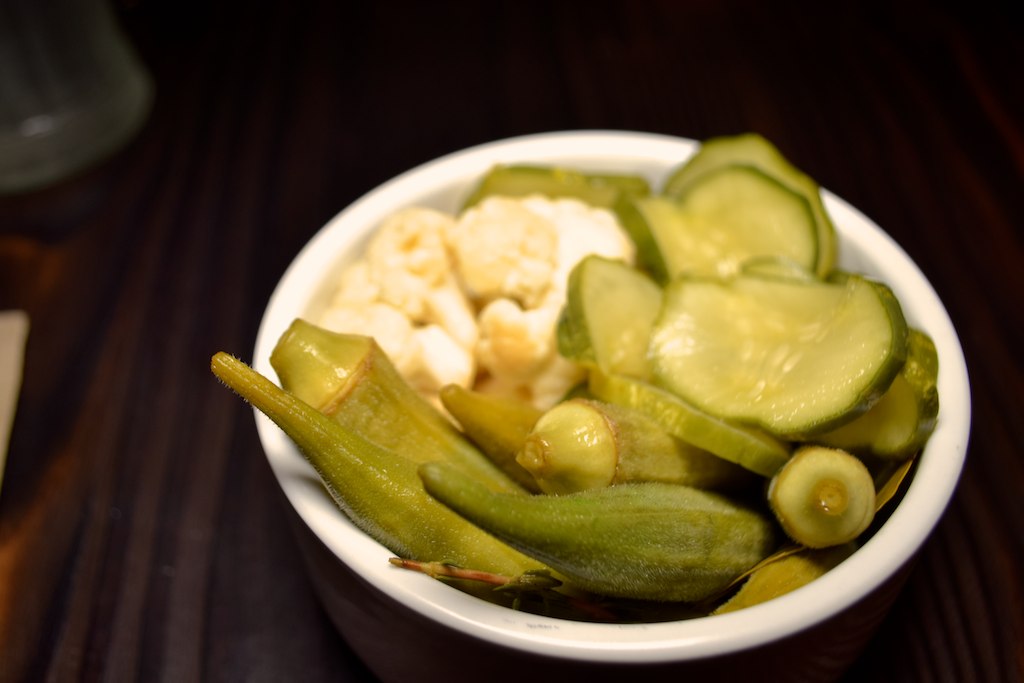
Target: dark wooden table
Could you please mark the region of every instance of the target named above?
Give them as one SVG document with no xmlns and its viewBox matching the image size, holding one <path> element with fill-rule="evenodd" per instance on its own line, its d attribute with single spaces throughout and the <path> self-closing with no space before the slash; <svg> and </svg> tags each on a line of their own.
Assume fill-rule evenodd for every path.
<svg viewBox="0 0 1024 683">
<path fill-rule="evenodd" d="M 491 2 L 450 9 L 430 3 L 136 1 L 118 4 L 120 18 L 157 83 L 155 108 L 140 135 L 116 157 L 65 183 L 31 194 L 0 199 L 0 309 L 21 308 L 32 317 L 24 379 L 0 501 L 0 679 L 21 680 L 269 681 L 371 680 L 319 608 L 286 523 L 282 497 L 263 457 L 249 410 L 212 379 L 207 360 L 218 349 L 248 355 L 266 299 L 291 258 L 328 218 L 375 185 L 420 162 L 484 141 L 538 131 L 587 128 L 644 130 L 695 138 L 751 130 L 761 132 L 828 188 L 863 210 L 903 245 L 938 289 L 961 335 L 973 384 L 974 425 L 968 461 L 957 493 L 887 620 L 849 674 L 849 681 L 1024 681 L 1024 363 L 1024 182 L 1024 26 L 1002 6 L 976 2 L 943 11 L 918 3 L 768 3 L 741 1 L 544 3 Z"/>
</svg>

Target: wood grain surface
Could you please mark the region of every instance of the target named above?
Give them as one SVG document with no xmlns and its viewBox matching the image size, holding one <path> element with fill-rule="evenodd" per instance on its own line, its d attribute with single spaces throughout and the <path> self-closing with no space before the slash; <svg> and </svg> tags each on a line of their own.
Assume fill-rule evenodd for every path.
<svg viewBox="0 0 1024 683">
<path fill-rule="evenodd" d="M 288 527 L 281 495 L 261 452 L 250 411 L 211 377 L 207 361 L 217 349 L 248 355 L 269 294 L 291 258 L 327 219 L 380 182 L 434 157 L 485 141 L 539 131 L 598 128 L 650 131 L 699 139 L 750 130 L 764 134 L 824 186 L 858 207 L 901 243 L 942 296 L 961 337 L 972 381 L 973 427 L 968 461 L 955 497 L 880 631 L 847 675 L 849 682 L 1024 681 L 1024 362 L 1024 86 L 1024 27 L 1005 4 L 975 2 L 944 10 L 922 3 L 709 1 L 412 3 L 137 1 L 117 4 L 118 15 L 157 84 L 153 113 L 131 145 L 100 166 L 50 189 L 0 199 L 0 309 L 23 308 L 32 318 L 24 377 L 0 499 L 0 678 L 4 681 L 372 681 L 331 625 L 316 600 Z"/>
</svg>

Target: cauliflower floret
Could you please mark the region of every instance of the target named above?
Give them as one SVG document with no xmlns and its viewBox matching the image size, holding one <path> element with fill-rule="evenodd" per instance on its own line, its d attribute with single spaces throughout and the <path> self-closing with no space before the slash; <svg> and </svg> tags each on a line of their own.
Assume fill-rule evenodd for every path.
<svg viewBox="0 0 1024 683">
<path fill-rule="evenodd" d="M 503 305 L 497 311 L 508 310 L 507 315 L 498 316 L 493 327 L 486 326 L 478 352 L 478 361 L 483 372 L 476 385 L 477 390 L 526 401 L 541 409 L 548 409 L 561 400 L 570 389 L 584 379 L 585 375 L 583 368 L 559 355 L 556 350 L 555 332 L 544 319 L 552 313 L 551 309 L 537 309 L 515 313 Z M 488 334 L 492 332 L 498 332 L 492 337 Z"/>
<path fill-rule="evenodd" d="M 488 379 L 479 387 L 482 391 L 521 398 L 542 409 L 550 408 L 584 377 L 585 373 L 581 367 L 559 355 L 557 351 L 557 321 L 561 307 L 552 305 L 525 310 L 509 299 L 499 299 L 486 306 L 480 316 L 481 339 L 477 349 L 477 358 L 480 369 L 486 373 Z"/>
<path fill-rule="evenodd" d="M 348 267 L 342 274 L 332 306 L 356 306 L 376 302 L 389 304 L 406 315 L 413 325 L 437 324 L 446 330 L 468 352 L 477 344 L 478 334 L 473 307 L 456 279 L 445 236 L 454 219 L 449 215 L 432 209 L 415 207 L 397 212 L 385 221 L 368 246 L 364 258 Z"/>
<path fill-rule="evenodd" d="M 635 261 L 635 247 L 631 239 L 620 226 L 618 220 L 609 210 L 591 206 L 577 199 L 567 198 L 552 200 L 537 195 L 522 199 L 523 206 L 536 214 L 544 217 L 556 226 L 558 235 L 556 266 L 553 276 L 553 286 L 564 292 L 570 271 L 587 255 L 594 254 L 625 261 L 631 264 Z"/>
<path fill-rule="evenodd" d="M 423 394 L 429 396 L 436 394 L 442 386 L 453 383 L 466 387 L 472 386 L 476 368 L 472 351 L 465 348 L 445 330 L 436 324 L 418 327 L 413 325 L 405 314 L 389 304 L 378 302 L 371 302 L 360 306 L 340 306 L 329 309 L 319 322 L 322 327 L 335 332 L 361 334 L 374 337 L 402 377 Z"/>
<path fill-rule="evenodd" d="M 551 408 L 564 398 L 567 392 L 584 380 L 586 376 L 585 370 L 575 363 L 566 359 L 560 355 L 555 354 L 550 361 L 535 377 L 530 384 L 530 401 L 535 407 L 545 410 Z"/>
<path fill-rule="evenodd" d="M 358 261 L 343 270 L 338 280 L 338 285 L 330 303 L 330 307 L 355 307 L 378 301 L 380 292 L 380 288 L 372 279 L 369 265 L 364 261 Z"/>
<path fill-rule="evenodd" d="M 385 221 L 368 246 L 363 258 L 345 269 L 339 279 L 339 288 L 319 323 L 324 327 L 335 331 L 373 336 L 405 379 L 427 397 L 436 394 L 442 385 L 452 383 L 470 387 L 475 376 L 475 350 L 479 336 L 474 309 L 455 277 L 446 241 L 446 234 L 453 220 L 452 216 L 430 209 L 412 208 L 398 212 Z"/>
<path fill-rule="evenodd" d="M 385 221 L 367 249 L 366 258 L 369 279 L 378 287 L 377 297 L 405 312 L 414 323 L 423 324 L 436 323 L 446 330 L 468 350 L 476 344 L 477 334 L 472 306 L 456 279 L 446 239 L 454 220 L 450 215 L 429 208 L 415 207 L 400 211 Z"/>
<path fill-rule="evenodd" d="M 471 387 L 475 374 L 476 367 L 472 354 L 464 348 L 446 331 L 438 325 L 429 325 L 417 329 L 413 332 L 411 342 L 418 361 L 416 365 L 407 369 L 403 376 L 422 393 L 431 396 L 436 395 L 442 387 L 448 384 L 456 384 L 463 387 Z"/>
<path fill-rule="evenodd" d="M 429 292 L 425 299 L 427 316 L 427 320 L 432 321 L 445 330 L 465 351 L 472 353 L 479 341 L 479 333 L 477 321 L 471 303 L 465 294 L 452 279 L 445 284 Z"/>
<path fill-rule="evenodd" d="M 557 310 L 550 308 L 524 309 L 515 301 L 504 297 L 491 302 L 482 310 L 478 319 L 480 330 L 480 341 L 477 348 L 477 357 L 481 368 L 497 379 L 512 383 L 526 383 L 536 375 L 556 351 L 554 329 L 558 314 Z"/>
<path fill-rule="evenodd" d="M 417 366 L 420 361 L 412 344 L 414 328 L 407 316 L 402 312 L 389 304 L 375 301 L 371 302 L 345 303 L 332 306 L 325 311 L 319 322 L 320 327 L 339 333 L 358 334 L 374 337 L 382 349 L 403 376 Z"/>
<path fill-rule="evenodd" d="M 444 236 L 453 219 L 448 215 L 431 209 L 415 207 L 401 210 L 385 220 L 368 246 L 365 257 L 371 280 L 378 285 L 380 299 L 402 310 L 415 322 L 425 320 L 427 308 L 426 295 L 435 288 L 444 285 L 451 279 L 451 265 Z"/>
<path fill-rule="evenodd" d="M 583 377 L 583 370 L 558 355 L 556 331 L 558 317 L 565 301 L 568 273 L 585 256 L 594 253 L 632 263 L 636 255 L 633 244 L 610 211 L 594 208 L 576 199 L 551 199 L 537 195 L 524 198 L 490 198 L 478 205 L 479 213 L 457 223 L 453 232 L 453 251 L 458 255 L 460 246 L 466 255 L 456 258 L 467 286 L 475 286 L 493 298 L 483 308 L 478 317 L 480 339 L 477 349 L 478 364 L 487 377 L 485 384 L 489 390 L 508 395 L 523 396 L 539 407 L 550 407 Z M 522 246 L 531 230 L 541 231 L 543 225 L 544 235 L 549 237 L 548 228 L 554 229 L 554 251 L 546 241 L 544 251 L 534 250 L 524 257 Z M 517 245 L 499 261 L 484 248 L 498 249 L 503 244 Z M 542 287 L 539 279 L 528 291 L 520 285 L 531 280 L 522 275 L 538 276 L 549 267 Z M 462 230 L 482 229 L 473 242 Z M 530 258 L 543 253 L 545 259 L 541 268 Z M 513 264 L 518 258 L 525 266 Z"/>
<path fill-rule="evenodd" d="M 556 328 L 570 271 L 586 255 L 595 253 L 633 263 L 636 249 L 611 212 L 571 199 L 554 200 L 538 195 L 524 198 L 489 197 L 457 218 L 425 207 L 402 210 L 385 221 L 368 246 L 364 258 L 347 268 L 340 278 L 339 290 L 320 324 L 329 329 L 374 336 L 405 379 L 435 403 L 438 390 L 446 384 L 475 385 L 485 391 L 524 398 L 542 409 L 552 406 L 585 375 L 582 369 L 558 355 Z"/>
<path fill-rule="evenodd" d="M 535 307 L 551 286 L 557 257 L 558 237 L 556 226 L 539 214 L 528 209 L 517 199 L 496 196 L 488 198 L 465 212 L 450 230 L 449 237 L 458 274 L 471 297 L 484 302 L 499 298 L 513 299 L 527 308 Z"/>
</svg>

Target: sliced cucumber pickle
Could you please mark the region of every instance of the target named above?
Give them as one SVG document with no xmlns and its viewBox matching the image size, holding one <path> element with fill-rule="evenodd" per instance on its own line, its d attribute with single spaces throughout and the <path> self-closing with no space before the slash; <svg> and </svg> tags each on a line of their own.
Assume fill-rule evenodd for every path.
<svg viewBox="0 0 1024 683">
<path fill-rule="evenodd" d="M 816 269 L 818 260 L 818 238 L 814 217 L 807 199 L 754 167 L 735 165 L 720 168 L 699 177 L 674 200 L 663 196 L 623 198 L 616 208 L 622 222 L 639 247 L 639 261 L 663 281 L 682 275 L 728 275 L 739 271 L 744 263 L 752 259 L 786 261 L 810 273 Z"/>
<path fill-rule="evenodd" d="M 754 257 L 745 261 L 742 265 L 740 272 L 745 275 L 792 280 L 814 280 L 817 276 L 800 264 L 781 256 L 767 256 L 765 257 Z"/>
<path fill-rule="evenodd" d="M 690 186 L 706 174 L 725 167 L 740 165 L 754 166 L 807 200 L 814 218 L 817 236 L 817 262 L 814 271 L 820 276 L 826 275 L 835 265 L 837 239 L 835 229 L 822 201 L 820 188 L 816 181 L 797 168 L 770 142 L 758 134 L 749 133 L 738 135 L 713 138 L 704 142 L 696 153 L 669 176 L 662 189 L 662 194 L 671 197 L 681 197 Z"/>
<path fill-rule="evenodd" d="M 929 336 L 918 330 L 908 330 L 907 359 L 901 371 L 894 379 L 888 390 L 872 408 L 851 422 L 815 438 L 816 442 L 857 453 L 887 459 L 900 460 L 910 457 L 923 446 L 935 427 L 939 408 L 937 387 L 938 359 L 934 343 Z"/>
<path fill-rule="evenodd" d="M 658 195 L 642 197 L 621 196 L 613 208 L 622 226 L 637 247 L 637 265 L 648 272 L 660 283 L 668 282 L 677 265 L 671 258 L 673 248 L 669 245 L 672 235 L 686 235 L 685 221 L 682 210 L 674 200 Z"/>
<path fill-rule="evenodd" d="M 647 350 L 654 322 L 660 310 L 662 295 L 661 288 L 645 274 L 625 263 L 594 255 L 584 258 L 571 272 L 568 280 L 566 300 L 557 327 L 558 350 L 563 356 L 585 366 L 599 368 L 604 372 L 646 378 L 651 374 Z"/>
<path fill-rule="evenodd" d="M 747 275 L 725 280 L 681 278 L 666 288 L 662 312 L 654 328 L 651 341 L 652 372 L 657 383 L 701 409 L 720 418 L 758 426 L 778 436 L 788 438 L 818 434 L 845 424 L 870 408 L 885 393 L 906 359 L 907 326 L 898 302 L 887 286 L 852 274 L 840 282 L 770 278 Z"/>
<path fill-rule="evenodd" d="M 650 185 L 646 179 L 637 175 L 605 173 L 587 173 L 560 167 L 515 164 L 493 166 L 474 189 L 464 203 L 463 210 L 474 205 L 486 197 L 494 195 L 511 196 L 522 196 L 538 194 L 559 198 L 576 198 L 598 207 L 611 208 L 622 194 L 641 196 L 650 194 Z"/>
<path fill-rule="evenodd" d="M 619 375 L 608 375 L 595 370 L 590 373 L 589 386 L 592 393 L 603 401 L 632 408 L 644 414 L 668 433 L 683 441 L 765 477 L 770 477 L 789 461 L 790 453 L 788 445 L 763 432 L 723 420 L 696 407 L 675 395 L 646 382 Z"/>
</svg>

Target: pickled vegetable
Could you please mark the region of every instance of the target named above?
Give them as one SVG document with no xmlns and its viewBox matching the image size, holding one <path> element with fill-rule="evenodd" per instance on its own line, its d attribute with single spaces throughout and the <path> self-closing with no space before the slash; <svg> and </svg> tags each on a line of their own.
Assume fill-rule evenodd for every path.
<svg viewBox="0 0 1024 683">
<path fill-rule="evenodd" d="M 540 194 L 555 198 L 576 198 L 594 206 L 611 208 L 621 194 L 643 196 L 650 193 L 650 186 L 646 179 L 638 175 L 607 173 L 586 173 L 566 168 L 538 165 L 516 164 L 507 165 L 499 164 L 490 169 L 464 202 L 463 210 L 474 205 L 486 197 L 494 195 L 509 196 L 524 196 L 532 194 Z"/>
<path fill-rule="evenodd" d="M 373 339 L 365 336 L 335 333 L 296 318 L 280 338 L 271 355 L 271 364 L 279 376 L 283 388 L 330 417 L 347 429 L 416 463 L 443 460 L 455 462 L 494 490 L 513 493 L 523 491 L 514 481 L 491 462 L 432 404 L 427 401 L 404 380 L 386 355 Z"/>
<path fill-rule="evenodd" d="M 856 457 L 844 451 L 817 446 L 805 446 L 796 451 L 789 463 L 774 476 L 769 485 L 768 498 L 771 508 L 782 527 L 790 538 L 806 547 L 817 548 L 839 545 L 852 541 L 867 529 L 874 517 L 876 505 L 876 493 L 873 478 L 864 464 Z"/>
<path fill-rule="evenodd" d="M 939 406 L 937 387 L 938 371 L 938 360 L 934 343 L 924 332 L 912 329 L 908 331 L 907 360 L 885 394 L 864 414 L 847 424 L 815 438 L 817 442 L 854 452 L 886 459 L 902 460 L 911 456 L 922 447 L 935 428 Z"/>
<path fill-rule="evenodd" d="M 562 494 L 636 481 L 657 481 L 714 489 L 738 486 L 750 480 L 749 473 L 735 465 L 673 437 L 640 412 L 629 408 L 591 400 L 573 399 L 557 405 L 542 416 L 529 434 L 517 459 L 519 463 L 535 477 L 541 491 L 547 494 Z"/>
<path fill-rule="evenodd" d="M 753 571 L 736 594 L 713 611 L 714 615 L 737 611 L 781 596 L 808 584 L 837 566 L 855 552 L 856 546 L 853 542 L 838 546 L 819 549 L 804 549 L 764 563 Z"/>
<path fill-rule="evenodd" d="M 844 424 L 870 408 L 887 390 L 905 361 L 907 328 L 900 305 L 887 286 L 853 275 L 841 282 L 807 281 L 746 275 L 725 280 L 681 278 L 666 288 L 664 308 L 652 334 L 651 349 L 655 382 L 707 412 L 726 419 L 757 425 L 776 435 L 787 438 L 817 434 Z"/>
<path fill-rule="evenodd" d="M 455 385 L 448 385 L 441 389 L 439 396 L 444 407 L 459 424 L 464 432 L 496 466 L 528 491 L 536 493 L 540 490 L 534 477 L 515 460 L 530 432 L 544 411 L 523 400 L 494 394 L 487 394 Z"/>
<path fill-rule="evenodd" d="M 818 265 L 818 237 L 813 214 L 807 199 L 756 168 L 738 164 L 723 167 L 702 175 L 689 184 L 674 198 L 659 196 L 623 199 L 616 208 L 624 225 L 640 247 L 637 258 L 664 283 L 682 274 L 711 276 L 737 273 L 745 261 L 756 258 L 775 257 L 787 259 L 810 271 Z"/>
<path fill-rule="evenodd" d="M 694 183 L 707 174 L 722 168 L 738 165 L 752 166 L 806 199 L 812 213 L 816 230 L 817 262 L 813 271 L 820 276 L 826 276 L 835 265 L 837 240 L 835 228 L 822 199 L 820 187 L 816 181 L 791 163 L 772 143 L 754 132 L 732 136 L 721 136 L 704 141 L 698 151 L 667 177 L 661 192 L 668 197 L 679 197 Z"/>
<path fill-rule="evenodd" d="M 222 352 L 212 358 L 211 369 L 220 380 L 276 423 L 294 443 L 320 476 L 327 490 L 343 512 L 356 526 L 396 554 L 413 559 L 434 560 L 438 558 L 487 571 L 513 575 L 545 568 L 542 563 L 527 557 L 491 536 L 439 503 L 425 492 L 417 474 L 418 464 L 363 437 L 358 431 L 349 429 L 282 389 L 238 359 Z M 484 484 L 476 483 L 484 492 L 489 490 Z"/>
<path fill-rule="evenodd" d="M 587 367 L 595 367 L 606 373 L 617 374 L 646 379 L 651 375 L 648 348 L 652 327 L 661 307 L 662 299 L 661 288 L 645 274 L 623 262 L 590 255 L 583 259 L 571 272 L 568 280 L 566 302 L 561 313 L 557 330 L 558 349 L 562 356 Z"/>
<path fill-rule="evenodd" d="M 473 523 L 560 573 L 574 586 L 604 596 L 663 601 L 700 601 L 721 591 L 738 576 L 768 555 L 775 546 L 774 526 L 768 516 L 725 497 L 691 487 L 660 483 L 632 483 L 562 495 L 517 496 L 493 493 L 449 465 L 434 463 L 421 466 L 420 474 L 429 493 Z"/>
<path fill-rule="evenodd" d="M 452 581 L 486 583 L 509 592 L 517 609 L 525 598 L 600 618 L 661 604 L 652 613 L 720 614 L 755 605 L 804 586 L 845 560 L 911 470 L 913 459 L 935 427 L 938 410 L 936 350 L 926 333 L 910 329 L 889 287 L 864 277 L 835 270 L 836 236 L 817 184 L 759 135 L 710 139 L 668 178 L 659 196 L 643 176 L 524 164 L 495 165 L 472 190 L 463 209 L 491 196 L 571 197 L 613 211 L 634 241 L 638 265 L 594 255 L 582 258 L 569 275 L 556 337 L 559 354 L 581 367 L 552 397 L 585 374 L 586 378 L 546 413 L 523 401 L 450 385 L 438 394 L 451 420 L 405 383 L 373 339 L 356 335 L 338 335 L 296 319 L 270 357 L 283 389 L 231 356 L 219 354 L 211 361 L 215 374 L 282 428 L 319 474 L 338 507 L 360 528 L 399 556 L 392 563 Z M 712 491 L 731 491 L 752 483 L 744 498 Z M 459 258 L 474 263 L 472 249 Z"/>
<path fill-rule="evenodd" d="M 630 378 L 593 371 L 589 377 L 589 386 L 593 394 L 603 401 L 631 407 L 641 412 L 674 437 L 765 477 L 770 477 L 790 459 L 789 444 L 761 431 L 719 418 L 691 404 L 674 394 L 649 383 Z"/>
</svg>

